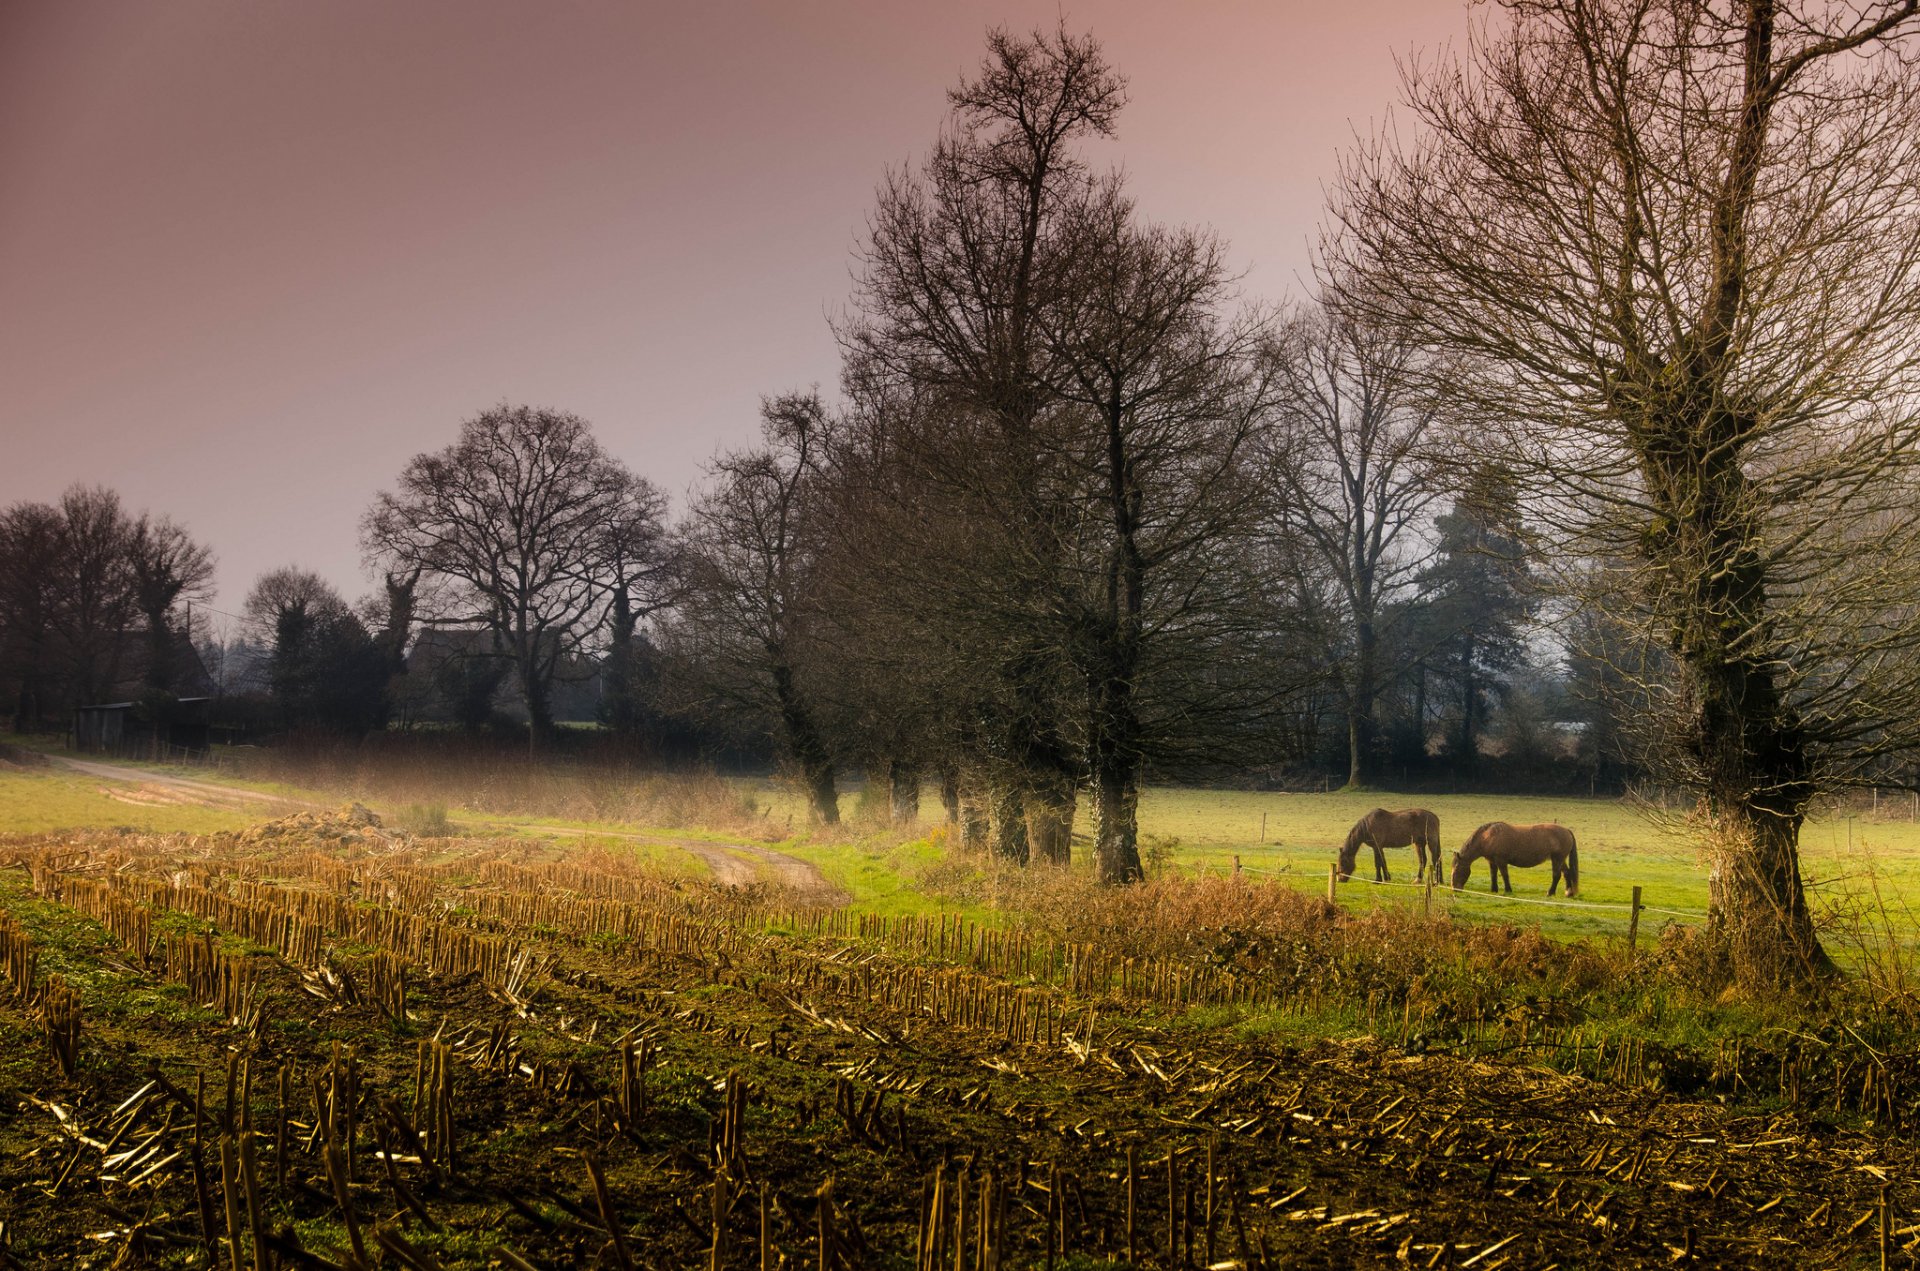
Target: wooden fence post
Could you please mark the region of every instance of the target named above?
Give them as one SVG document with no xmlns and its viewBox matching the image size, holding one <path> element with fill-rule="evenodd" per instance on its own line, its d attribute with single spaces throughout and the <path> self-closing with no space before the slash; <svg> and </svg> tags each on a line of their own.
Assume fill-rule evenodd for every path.
<svg viewBox="0 0 1920 1271">
<path fill-rule="evenodd" d="M 1635 885 L 1632 889 L 1632 905 L 1629 929 L 1629 953 L 1631 958 L 1637 951 L 1637 938 L 1641 908 L 1642 890 L 1641 885 Z"/>
<path fill-rule="evenodd" d="M 1265 836 L 1267 825 L 1267 813 L 1263 811 L 1261 815 L 1261 822 L 1259 840 L 1260 843 L 1264 844 Z"/>
<path fill-rule="evenodd" d="M 1330 904 L 1337 903 L 1338 867 L 1337 863 L 1330 863 L 1328 876 L 1327 899 Z"/>
</svg>

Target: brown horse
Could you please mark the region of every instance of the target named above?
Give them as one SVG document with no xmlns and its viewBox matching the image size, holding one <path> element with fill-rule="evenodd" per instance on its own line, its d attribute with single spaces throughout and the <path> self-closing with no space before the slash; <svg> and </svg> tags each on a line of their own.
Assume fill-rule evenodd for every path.
<svg viewBox="0 0 1920 1271">
<path fill-rule="evenodd" d="M 1548 893 L 1553 896 L 1564 876 L 1567 898 L 1574 898 L 1578 891 L 1578 865 L 1575 835 L 1564 826 L 1548 823 L 1518 826 L 1498 821 L 1480 826 L 1456 855 L 1451 881 L 1454 890 L 1462 889 L 1469 879 L 1473 861 L 1484 857 L 1488 861 L 1492 890 L 1498 893 L 1504 880 L 1507 894 L 1513 893 L 1508 866 L 1532 867 L 1550 861 L 1554 870 Z"/>
<path fill-rule="evenodd" d="M 1376 869 L 1376 881 L 1389 881 L 1390 875 L 1383 849 L 1411 846 L 1416 848 L 1419 870 L 1417 878 L 1424 881 L 1427 876 L 1430 853 L 1433 878 L 1438 879 L 1442 859 L 1437 815 L 1425 809 L 1411 808 L 1393 812 L 1378 807 L 1365 815 L 1354 825 L 1340 851 L 1338 863 L 1339 878 L 1344 882 L 1352 876 L 1360 845 L 1372 846 Z"/>
</svg>

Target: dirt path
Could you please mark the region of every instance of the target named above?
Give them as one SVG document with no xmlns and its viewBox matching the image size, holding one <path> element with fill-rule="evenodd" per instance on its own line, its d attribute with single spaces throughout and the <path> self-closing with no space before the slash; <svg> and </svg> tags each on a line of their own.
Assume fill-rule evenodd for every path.
<svg viewBox="0 0 1920 1271">
<path fill-rule="evenodd" d="M 53 766 L 100 779 L 183 793 L 213 802 L 231 805 L 236 803 L 263 806 L 287 806 L 314 807 L 319 806 L 304 801 L 228 785 L 113 764 L 49 754 L 48 759 Z"/>
<path fill-rule="evenodd" d="M 805 904 L 837 905 L 846 901 L 846 894 L 826 878 L 813 864 L 762 846 L 741 842 L 716 842 L 636 833 L 487 821 L 479 824 L 527 836 L 551 835 L 571 838 L 604 837 L 680 848 L 706 865 L 717 882 L 730 887 L 743 887 L 765 882 L 784 887 Z M 151 791 L 171 792 L 216 804 L 316 808 L 324 805 L 227 785 L 114 764 L 49 755 L 50 762 L 57 767 L 102 780 L 119 782 Z M 135 795 L 129 801 L 158 802 Z"/>
</svg>

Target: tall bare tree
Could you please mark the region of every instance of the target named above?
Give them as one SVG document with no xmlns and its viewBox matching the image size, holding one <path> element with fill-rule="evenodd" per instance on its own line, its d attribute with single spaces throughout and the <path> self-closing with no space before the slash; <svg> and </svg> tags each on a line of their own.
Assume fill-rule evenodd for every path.
<svg viewBox="0 0 1920 1271">
<path fill-rule="evenodd" d="M 960 493 L 1004 527 L 999 577 L 971 590 L 977 598 L 998 591 L 993 610 L 1009 621 L 976 653 L 996 658 L 995 684 L 980 680 L 966 735 L 978 769 L 993 779 L 994 847 L 1004 857 L 1027 859 L 1030 826 L 1040 832 L 1039 855 L 1059 861 L 1067 855 L 1080 757 L 1055 693 L 1060 666 L 1044 607 L 1049 574 L 1057 568 L 1061 505 L 1043 470 L 1047 414 L 1058 404 L 1039 365 L 1048 353 L 1037 323 L 1052 241 L 1088 185 L 1088 166 L 1076 147 L 1086 139 L 1111 135 L 1126 89 L 1095 41 L 1058 29 L 1023 36 L 995 29 L 981 68 L 950 93 L 951 120 L 927 161 L 916 170 L 891 174 L 882 188 L 864 256 L 854 318 L 841 329 L 855 377 L 891 377 L 910 387 L 899 400 L 937 398 L 938 408 L 919 413 L 929 445 L 916 450 L 930 480 Z M 946 568 L 965 573 L 970 562 L 954 559 Z"/>
<path fill-rule="evenodd" d="M 1066 554 L 1066 591 L 1049 606 L 1066 619 L 1068 658 L 1084 679 L 1084 746 L 1096 800 L 1096 873 L 1103 883 L 1127 883 L 1142 878 L 1136 811 L 1143 766 L 1152 759 L 1167 760 L 1217 726 L 1216 706 L 1247 704 L 1238 677 L 1222 674 L 1221 637 L 1253 613 L 1243 602 L 1257 488 L 1250 471 L 1253 441 L 1271 403 L 1264 365 L 1257 355 L 1266 333 L 1258 317 L 1234 318 L 1236 297 L 1219 240 L 1206 233 L 1143 224 L 1114 178 L 1089 188 L 1062 232 L 1038 320 L 1047 350 L 1042 379 L 1062 407 L 1049 421 L 1048 435 L 1081 505 L 1074 550 Z"/>
<path fill-rule="evenodd" d="M 827 825 L 839 822 L 835 752 L 821 712 L 819 631 L 823 625 L 817 581 L 823 527 L 811 501 L 828 418 L 817 393 L 794 393 L 762 402 L 762 447 L 723 455 L 713 463 L 712 483 L 690 510 L 685 529 L 685 583 L 672 636 L 689 650 L 683 662 L 703 673 L 707 697 L 769 723 L 782 757 L 808 797 L 814 818 Z"/>
<path fill-rule="evenodd" d="M 1549 560 L 1618 562 L 1641 640 L 1664 647 L 1673 678 L 1647 686 L 1668 720 L 1667 773 L 1695 790 L 1713 858 L 1712 910 L 1735 969 L 1752 979 L 1826 965 L 1801 883 L 1797 838 L 1812 800 L 1920 744 L 1920 610 L 1914 606 L 1920 525 L 1911 515 L 1920 445 L 1920 85 L 1915 69 L 1920 3 L 1757 0 L 1508 0 L 1503 22 L 1482 29 L 1464 60 L 1412 72 L 1406 94 L 1421 127 L 1361 150 L 1340 181 L 1335 263 L 1371 284 L 1360 292 L 1382 320 L 1456 359 L 1442 385 L 1471 424 L 1460 440 L 1520 476 L 1533 523 L 1556 535 Z"/>
<path fill-rule="evenodd" d="M 1272 352 L 1278 417 L 1267 447 L 1271 516 L 1282 539 L 1304 549 L 1287 556 L 1303 600 L 1327 619 L 1320 634 L 1329 664 L 1336 668 L 1348 735 L 1348 785 L 1357 788 L 1377 783 L 1379 758 L 1377 703 L 1389 674 L 1380 654 L 1409 592 L 1430 551 L 1420 532 L 1427 510 L 1443 491 L 1424 449 L 1435 418 L 1432 402 L 1416 378 L 1421 351 L 1389 328 L 1339 304 L 1298 311 L 1283 327 Z"/>
<path fill-rule="evenodd" d="M 464 423 L 458 441 L 444 450 L 415 456 L 402 470 L 395 491 L 380 493 L 362 523 L 362 545 L 369 559 L 389 568 L 422 571 L 441 585 L 435 623 L 485 629 L 516 670 L 529 723 L 530 750 L 543 750 L 553 729 L 549 692 L 554 673 L 598 630 L 609 599 L 602 574 L 610 529 L 625 509 L 634 479 L 599 447 L 585 421 L 570 414 L 521 406 L 500 406 Z"/>
</svg>

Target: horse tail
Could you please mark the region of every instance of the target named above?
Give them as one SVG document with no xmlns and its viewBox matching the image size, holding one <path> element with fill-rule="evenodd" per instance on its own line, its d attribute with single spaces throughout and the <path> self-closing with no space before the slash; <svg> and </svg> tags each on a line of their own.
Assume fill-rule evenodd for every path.
<svg viewBox="0 0 1920 1271">
<path fill-rule="evenodd" d="M 1578 865 L 1577 840 L 1569 829 L 1566 833 L 1568 841 L 1568 853 L 1565 873 L 1566 879 L 1566 894 L 1570 897 L 1577 895 L 1578 889 Z"/>
</svg>

